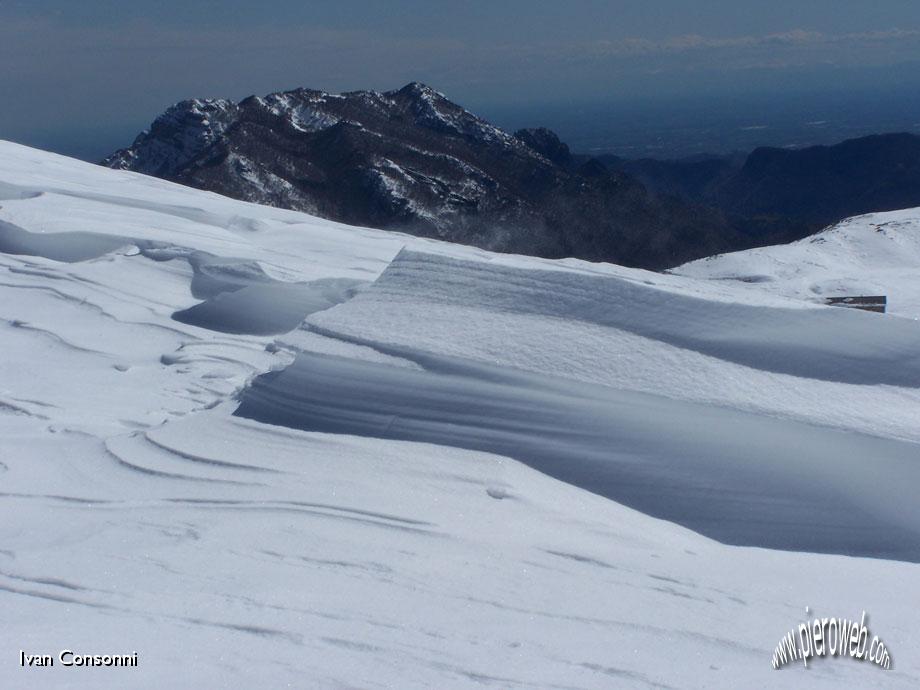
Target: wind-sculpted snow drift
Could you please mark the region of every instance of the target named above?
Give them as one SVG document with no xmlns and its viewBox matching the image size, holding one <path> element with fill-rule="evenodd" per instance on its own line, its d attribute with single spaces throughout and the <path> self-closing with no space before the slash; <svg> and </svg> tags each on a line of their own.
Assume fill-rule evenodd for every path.
<svg viewBox="0 0 920 690">
<path fill-rule="evenodd" d="M 816 663 L 795 679 L 797 687 L 916 687 L 920 681 L 920 637 L 910 613 L 920 602 L 916 500 L 920 396 L 912 340 L 918 324 L 904 318 L 833 310 L 780 287 L 785 273 L 761 284 L 650 273 L 608 265 L 514 257 L 324 221 L 297 213 L 253 205 L 0 142 L 0 607 L 7 650 L 0 657 L 0 684 L 18 688 L 311 687 L 767 687 L 776 680 L 769 661 L 776 638 L 809 606 L 819 614 L 865 608 L 893 650 L 894 670 Z M 135 669 L 23 668 L 15 652 L 55 654 L 65 647 L 81 654 L 139 653 Z M 919 283 L 915 271 L 891 272 L 888 260 L 864 261 L 862 280 L 884 272 L 893 304 Z M 855 246 L 877 230 L 856 218 L 844 231 Z M 875 559 L 793 552 L 786 549 L 874 555 Z M 738 548 L 703 537 L 773 548 Z M 820 244 L 808 256 L 820 263 Z"/>
<path fill-rule="evenodd" d="M 99 258 L 117 249 L 134 245 L 143 256 L 159 261 L 186 259 L 194 272 L 190 287 L 193 295 L 206 301 L 174 313 L 173 318 L 180 322 L 220 332 L 258 334 L 280 334 L 298 327 L 307 315 L 326 309 L 350 298 L 363 280 L 327 278 L 315 281 L 290 283 L 271 279 L 255 262 L 216 257 L 207 253 L 114 235 L 84 232 L 41 234 L 28 232 L 12 224 L 0 221 L 0 253 L 37 256 L 71 263 Z"/>
<path fill-rule="evenodd" d="M 347 279 L 325 279 L 310 283 L 249 285 L 234 291 L 221 293 L 205 302 L 175 313 L 174 318 L 180 321 L 217 331 L 233 333 L 268 334 L 284 333 L 298 327 L 307 315 L 326 309 L 349 298 L 355 288 L 361 282 Z"/>
<path fill-rule="evenodd" d="M 100 257 L 130 243 L 129 239 L 118 236 L 84 232 L 54 233 L 41 234 L 29 232 L 11 223 L 0 221 L 0 251 L 7 254 L 40 256 L 62 262 L 77 262 Z"/>
<path fill-rule="evenodd" d="M 539 470 L 652 515 L 672 520 L 727 543 L 920 560 L 920 513 L 912 488 L 920 484 L 919 446 L 634 392 L 567 380 L 364 341 L 389 353 L 418 362 L 424 372 L 303 352 L 289 368 L 262 376 L 246 391 L 237 415 L 307 430 L 418 441 L 491 452 L 516 458 Z M 370 303 L 378 312 L 378 338 L 389 333 L 384 304 L 398 310 L 424 300 L 434 311 L 442 305 L 554 318 L 560 339 L 567 333 L 566 321 L 583 321 L 640 334 L 762 368 L 803 373 L 809 369 L 839 380 L 861 383 L 920 380 L 915 347 L 920 340 L 920 324 L 899 320 L 880 337 L 871 318 L 841 310 L 780 308 L 722 303 L 690 298 L 608 276 L 524 269 L 403 251 L 359 300 L 317 317 L 326 335 L 334 335 L 335 324 Z M 464 330 L 471 341 L 482 339 L 474 318 Z M 777 529 L 777 517 L 804 526 L 798 530 Z"/>
<path fill-rule="evenodd" d="M 837 309 L 809 309 L 793 303 L 781 306 L 721 301 L 686 295 L 618 277 L 567 271 L 536 270 L 402 252 L 375 283 L 374 304 L 416 301 L 422 296 L 428 303 L 580 322 L 634 333 L 646 338 L 761 370 L 847 383 L 920 386 L 920 324 L 903 320 L 889 320 L 880 334 L 876 317 Z"/>
</svg>

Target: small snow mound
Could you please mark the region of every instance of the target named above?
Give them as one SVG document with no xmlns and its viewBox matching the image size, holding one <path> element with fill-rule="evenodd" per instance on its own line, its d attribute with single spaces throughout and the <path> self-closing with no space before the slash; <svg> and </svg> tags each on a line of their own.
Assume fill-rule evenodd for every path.
<svg viewBox="0 0 920 690">
<path fill-rule="evenodd" d="M 270 335 L 288 332 L 299 326 L 308 315 L 327 309 L 346 300 L 353 295 L 359 281 L 348 279 L 324 279 L 307 283 L 282 283 L 278 281 L 252 284 L 233 291 L 223 292 L 208 300 L 192 307 L 174 313 L 173 318 L 179 322 L 221 332 L 241 334 Z"/>
</svg>

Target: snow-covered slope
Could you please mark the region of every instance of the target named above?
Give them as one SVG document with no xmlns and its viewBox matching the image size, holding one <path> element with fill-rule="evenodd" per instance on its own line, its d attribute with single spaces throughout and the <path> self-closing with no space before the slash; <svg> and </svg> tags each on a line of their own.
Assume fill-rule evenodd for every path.
<svg viewBox="0 0 920 690">
<path fill-rule="evenodd" d="M 335 223 L 241 202 L 0 142 L 0 590 L 4 683 L 18 688 L 77 687 L 578 687 L 915 687 L 920 679 L 919 634 L 911 613 L 920 601 L 916 459 L 920 451 L 919 325 L 911 320 L 830 308 L 756 284 L 651 273 L 612 266 L 507 256 Z M 772 648 L 785 632 L 807 617 L 806 606 L 819 615 L 871 616 L 871 627 L 891 649 L 894 671 L 844 658 L 772 671 Z M 20 668 L 17 652 L 55 654 L 65 648 L 88 654 L 139 652 L 136 669 Z M 756 548 L 758 546 L 893 557 L 897 560 Z"/>
<path fill-rule="evenodd" d="M 823 302 L 826 297 L 854 295 L 887 295 L 888 313 L 913 319 L 920 319 L 920 208 L 900 211 L 870 214 L 847 219 L 816 235 L 791 244 L 760 248 L 702 259 L 673 269 L 672 273 L 691 277 L 737 281 L 753 284 L 757 293 L 768 292 L 810 301 Z"/>
</svg>

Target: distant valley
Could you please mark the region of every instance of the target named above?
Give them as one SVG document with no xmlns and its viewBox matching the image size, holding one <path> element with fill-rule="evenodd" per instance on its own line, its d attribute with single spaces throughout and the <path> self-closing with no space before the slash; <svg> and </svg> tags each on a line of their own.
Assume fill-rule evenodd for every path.
<svg viewBox="0 0 920 690">
<path fill-rule="evenodd" d="M 893 210 L 920 205 L 920 137 L 906 133 L 869 136 L 850 140 L 831 146 L 815 146 L 802 149 L 758 148 L 749 155 L 705 156 L 668 161 L 650 159 L 626 160 L 610 156 L 598 157 L 608 168 L 630 174 L 656 194 L 674 196 L 750 218 L 774 218 L 790 224 L 803 223 L 816 230 L 847 217 L 872 212 Z"/>
</svg>

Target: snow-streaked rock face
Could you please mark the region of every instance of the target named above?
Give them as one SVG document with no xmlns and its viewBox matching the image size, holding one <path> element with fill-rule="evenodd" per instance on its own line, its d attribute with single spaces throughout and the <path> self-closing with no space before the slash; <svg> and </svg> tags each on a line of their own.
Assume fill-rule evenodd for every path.
<svg viewBox="0 0 920 690">
<path fill-rule="evenodd" d="M 612 453 L 629 462 L 637 480 L 662 448 L 689 479 L 706 476 L 697 505 L 711 495 L 743 505 L 783 488 L 859 507 L 883 544 L 901 529 L 916 536 L 912 502 L 914 463 L 876 450 L 920 447 L 918 389 L 907 373 L 917 364 L 903 344 L 916 326 L 909 319 L 831 309 L 765 283 L 655 274 L 616 266 L 507 256 L 386 232 L 343 226 L 291 211 L 257 206 L 0 142 L 0 590 L 5 648 L 0 677 L 17 688 L 78 687 L 623 687 L 916 687 L 920 679 L 920 637 L 912 613 L 920 601 L 916 563 L 728 546 L 592 493 L 590 474 L 569 485 L 516 461 L 517 443 L 485 452 L 444 438 L 397 440 L 420 414 L 414 381 L 468 381 L 472 372 L 489 372 L 488 387 L 527 382 L 533 401 L 569 400 L 620 420 L 636 418 Z M 868 613 L 871 629 L 892 649 L 893 672 L 848 659 L 826 659 L 773 672 L 769 662 L 780 635 L 807 618 Z M 299 370 L 309 376 L 281 409 L 382 425 L 359 436 L 265 424 L 233 414 L 274 372 L 279 383 Z M 55 654 L 65 648 L 89 654 L 139 652 L 138 669 L 20 669 L 16 652 Z M 739 488 L 735 468 L 700 476 L 698 450 L 708 443 L 728 462 L 770 464 L 746 468 L 761 477 Z M 584 419 L 560 417 L 558 434 L 539 430 L 562 449 L 591 446 Z M 778 505 L 775 531 L 820 539 L 831 523 L 792 524 Z M 802 450 L 793 443 L 799 433 L 853 438 L 830 456 L 820 442 Z M 509 416 L 526 447 L 544 409 Z M 333 396 L 344 384 L 372 392 L 382 371 L 395 384 L 379 396 Z M 892 275 L 894 263 L 866 253 L 861 279 Z M 743 418 L 778 437 L 771 441 L 723 421 Z M 500 423 L 465 407 L 467 430 Z M 891 289 L 916 290 L 917 276 L 904 270 Z M 429 417 L 463 400 L 450 397 L 430 404 Z M 836 358 L 834 370 L 819 372 L 820 356 Z M 687 410 L 705 412 L 714 434 Z M 825 485 L 821 458 L 835 463 Z"/>
<path fill-rule="evenodd" d="M 169 108 L 132 146 L 114 153 L 102 163 L 113 168 L 142 172 L 239 199 L 303 211 L 344 222 L 407 232 L 495 250 L 550 257 L 572 256 L 659 268 L 722 250 L 751 246 L 755 241 L 718 212 L 652 196 L 641 185 L 622 173 L 609 173 L 598 163 L 593 174 L 582 174 L 557 136 L 547 130 L 526 130 L 513 137 L 423 84 L 413 82 L 398 90 L 349 92 L 340 95 L 304 88 L 245 99 L 239 102 L 188 100 Z"/>
<path fill-rule="evenodd" d="M 150 131 L 139 135 L 131 149 L 125 150 L 112 158 L 110 164 L 115 169 L 131 170 L 157 176 L 167 176 L 182 168 L 219 143 L 227 128 L 238 114 L 238 108 L 234 103 L 220 99 L 195 99 L 179 103 L 168 109 L 153 122 Z"/>
</svg>

